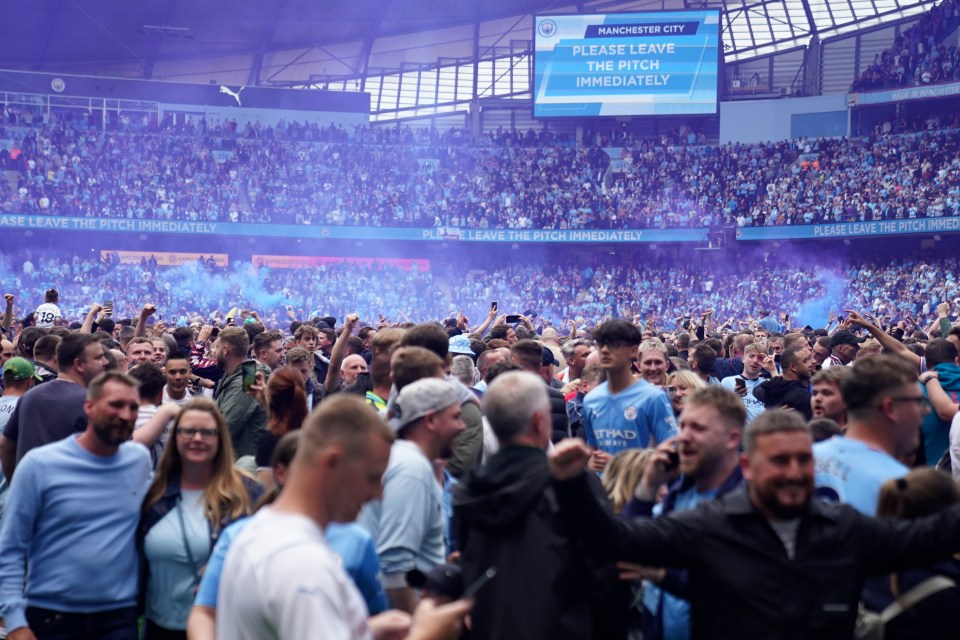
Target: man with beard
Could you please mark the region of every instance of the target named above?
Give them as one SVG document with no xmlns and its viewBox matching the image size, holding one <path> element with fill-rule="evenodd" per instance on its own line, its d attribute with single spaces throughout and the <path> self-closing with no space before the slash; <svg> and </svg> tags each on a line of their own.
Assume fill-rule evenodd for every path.
<svg viewBox="0 0 960 640">
<path fill-rule="evenodd" d="M 562 345 L 561 351 L 567 366 L 556 377 L 561 383 L 566 384 L 573 382 L 579 379 L 586 364 L 586 359 L 592 350 L 590 342 L 583 339 L 570 339 Z"/>
<path fill-rule="evenodd" d="M 640 483 L 635 492 L 636 500 L 629 504 L 625 515 L 659 516 L 691 509 L 701 502 L 718 498 L 739 487 L 743 483 L 738 459 L 741 436 L 749 413 L 738 395 L 716 385 L 708 385 L 687 396 L 679 421 L 679 436 L 660 445 L 647 465 Z M 690 606 L 686 599 L 686 573 L 672 569 L 636 567 L 637 577 L 648 579 L 652 583 L 644 591 L 644 601 L 647 609 L 656 619 L 655 628 L 661 631 L 652 638 L 689 638 Z M 662 486 L 670 482 L 670 488 L 658 506 L 657 497 Z M 749 362 L 749 351 L 744 362 Z"/>
<path fill-rule="evenodd" d="M 451 458 L 454 439 L 466 428 L 461 417 L 461 405 L 458 394 L 451 382 L 441 378 L 424 378 L 403 386 L 392 407 L 394 418 L 390 423 L 396 430 L 398 438 L 391 447 L 389 464 L 383 478 L 383 498 L 366 506 L 357 521 L 374 537 L 383 573 L 383 584 L 392 607 L 413 613 L 418 597 L 406 581 L 406 574 L 414 569 L 425 573 L 445 561 L 443 494 L 432 461 Z"/>
<path fill-rule="evenodd" d="M 855 360 L 860 349 L 860 344 L 866 340 L 866 338 L 860 338 L 848 330 L 841 330 L 836 332 L 831 336 L 830 341 L 831 354 L 821 365 L 822 370 L 835 366 L 849 366 Z"/>
<path fill-rule="evenodd" d="M 221 331 L 217 347 L 216 356 L 218 365 L 225 373 L 215 387 L 214 398 L 228 425 L 236 458 L 255 455 L 260 436 L 267 426 L 267 410 L 251 395 L 243 390 L 243 364 L 251 364 L 266 377 L 271 373 L 267 368 L 247 358 L 250 342 L 247 333 L 240 327 L 229 327 Z"/>
<path fill-rule="evenodd" d="M 345 387 L 354 383 L 360 375 L 368 373 L 369 369 L 366 362 L 361 355 L 352 354 L 345 357 L 341 365 L 341 387 Z"/>
<path fill-rule="evenodd" d="M 163 389 L 162 403 L 171 402 L 181 406 L 197 395 L 213 394 L 210 388 L 214 384 L 210 381 L 192 376 L 188 358 L 183 353 L 176 353 L 168 359 L 164 372 L 166 379 L 166 383 Z M 196 378 L 197 384 L 201 386 L 194 392 L 189 385 L 192 377 Z"/>
<path fill-rule="evenodd" d="M 812 438 L 804 420 L 794 412 L 775 410 L 763 413 L 747 428 L 740 462 L 745 485 L 718 500 L 701 502 L 696 508 L 654 519 L 620 519 L 613 517 L 593 493 L 585 476 L 592 451 L 582 441 L 571 439 L 560 443 L 547 455 L 562 519 L 577 542 L 609 559 L 648 564 L 658 562 L 690 570 L 691 637 L 719 640 L 747 638 L 790 638 L 847 639 L 852 637 L 865 575 L 882 574 L 945 559 L 960 548 L 960 503 L 931 516 L 915 520 L 877 520 L 864 516 L 848 505 L 826 504 L 813 498 L 814 463 Z"/>
<path fill-rule="evenodd" d="M 90 382 L 83 409 L 89 419 L 84 433 L 30 451 L 17 467 L 17 481 L 12 484 L 0 540 L 0 612 L 5 620 L 10 639 L 21 640 L 60 637 L 82 637 L 106 640 L 125 640 L 137 636 L 138 560 L 134 534 L 139 521 L 141 504 L 152 479 L 150 456 L 144 447 L 130 441 L 138 411 L 139 397 L 136 381 L 123 373 L 107 372 Z"/>
</svg>

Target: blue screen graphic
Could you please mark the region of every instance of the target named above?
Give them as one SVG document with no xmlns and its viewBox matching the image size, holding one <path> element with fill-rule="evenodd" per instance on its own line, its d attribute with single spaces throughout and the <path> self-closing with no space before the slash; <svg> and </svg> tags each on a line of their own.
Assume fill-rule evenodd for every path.
<svg viewBox="0 0 960 640">
<path fill-rule="evenodd" d="M 719 11 L 712 10 L 584 15 L 540 16 L 535 19 L 534 116 L 613 116 L 703 114 L 716 114 L 720 34 Z"/>
</svg>

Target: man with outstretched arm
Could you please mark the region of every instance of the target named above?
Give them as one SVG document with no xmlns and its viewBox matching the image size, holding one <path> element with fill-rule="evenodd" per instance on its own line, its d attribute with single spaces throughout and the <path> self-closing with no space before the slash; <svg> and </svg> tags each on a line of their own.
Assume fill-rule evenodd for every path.
<svg viewBox="0 0 960 640">
<path fill-rule="evenodd" d="M 812 438 L 806 424 L 797 413 L 774 410 L 763 413 L 747 428 L 741 466 L 746 485 L 716 501 L 704 502 L 695 508 L 651 520 L 620 521 L 608 513 L 589 490 L 585 475 L 592 451 L 580 440 L 572 439 L 558 444 L 548 456 L 562 518 L 578 541 L 619 561 L 682 567 L 690 571 L 691 633 L 692 639 L 787 638 L 849 639 L 853 633 L 864 576 L 885 573 L 942 559 L 960 549 L 960 504 L 932 516 L 914 521 L 872 519 L 845 505 L 829 505 L 813 499 L 814 477 Z"/>
</svg>

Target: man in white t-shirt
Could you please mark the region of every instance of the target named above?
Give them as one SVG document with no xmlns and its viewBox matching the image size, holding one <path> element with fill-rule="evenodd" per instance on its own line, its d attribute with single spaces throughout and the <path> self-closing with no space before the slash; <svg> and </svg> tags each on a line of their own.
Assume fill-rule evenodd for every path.
<svg viewBox="0 0 960 640">
<path fill-rule="evenodd" d="M 135 425 L 135 432 L 145 426 L 158 412 L 162 406 L 163 391 L 166 378 L 163 371 L 155 363 L 149 362 L 135 367 L 130 371 L 129 375 L 140 382 L 139 392 L 141 397 L 141 401 Z M 151 462 L 155 469 L 168 442 L 173 423 L 172 419 L 179 411 L 171 411 L 168 406 L 166 412 L 172 418 L 167 421 L 155 442 L 150 446 Z"/>
<path fill-rule="evenodd" d="M 185 404 L 194 397 L 200 396 L 212 398 L 212 389 L 214 385 L 212 381 L 200 378 L 192 375 L 189 361 L 186 356 L 176 353 L 167 359 L 164 371 L 166 378 L 166 384 L 163 389 L 162 400 L 165 403 L 171 402 L 181 406 Z M 189 385 L 191 378 L 196 378 L 199 389 L 192 389 Z"/>
<path fill-rule="evenodd" d="M 45 297 L 44 302 L 35 310 L 36 324 L 37 328 L 48 328 L 53 327 L 56 321 L 62 319 L 62 313 L 58 305 L 58 293 L 55 289 L 51 289 L 45 292 Z"/>
<path fill-rule="evenodd" d="M 417 623 L 408 636 L 395 626 L 406 617 L 394 611 L 368 619 L 365 602 L 324 539 L 324 528 L 331 522 L 353 522 L 365 502 L 382 496 L 382 478 L 389 462 L 393 433 L 361 397 L 341 393 L 326 400 L 305 422 L 296 456 L 290 466 L 283 491 L 273 505 L 260 511 L 232 544 L 226 558 L 220 583 L 216 631 L 217 640 L 307 640 L 321 636 L 336 640 L 368 639 L 385 630 L 384 623 L 408 638 L 440 637 L 423 633 L 419 611 Z M 423 611 L 435 626 L 439 615 L 446 616 L 449 628 L 470 606 L 460 602 Z"/>
</svg>

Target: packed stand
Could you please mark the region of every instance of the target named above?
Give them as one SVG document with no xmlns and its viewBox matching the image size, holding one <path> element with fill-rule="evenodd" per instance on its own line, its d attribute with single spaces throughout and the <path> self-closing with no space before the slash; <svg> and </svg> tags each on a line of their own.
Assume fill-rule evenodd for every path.
<svg viewBox="0 0 960 640">
<path fill-rule="evenodd" d="M 869 91 L 919 85 L 930 85 L 960 80 L 960 56 L 955 45 L 947 46 L 945 38 L 960 25 L 957 19 L 957 3 L 953 0 L 944 0 L 924 14 L 918 22 L 897 35 L 891 47 L 875 55 L 873 60 L 851 86 L 851 92 Z"/>
<path fill-rule="evenodd" d="M 957 215 L 959 154 L 953 130 L 908 135 L 744 145 L 707 146 L 680 142 L 703 142 L 692 130 L 654 140 L 636 139 L 629 133 L 590 134 L 596 144 L 623 144 L 624 171 L 612 171 L 610 157 L 598 146 L 579 147 L 562 144 L 546 129 L 539 133 L 491 132 L 477 141 L 465 132 L 363 127 L 349 133 L 341 128 L 281 122 L 277 127 L 200 121 L 155 127 L 127 125 L 103 132 L 80 119 L 51 112 L 27 117 L 11 106 L 1 136 L 12 141 L 11 148 L 0 151 L 0 161 L 18 180 L 0 180 L 0 196 L 6 213 L 172 220 L 392 227 L 442 227 L 539 229 L 699 228 L 714 226 L 754 226 L 915 218 Z"/>
</svg>

